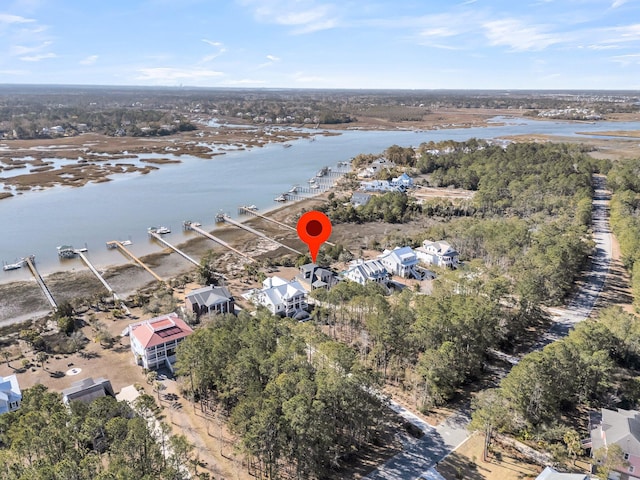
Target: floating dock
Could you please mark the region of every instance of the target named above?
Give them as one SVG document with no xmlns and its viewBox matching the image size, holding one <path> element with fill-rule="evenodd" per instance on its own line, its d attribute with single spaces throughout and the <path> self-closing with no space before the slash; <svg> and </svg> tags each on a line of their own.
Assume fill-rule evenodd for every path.
<svg viewBox="0 0 640 480">
<path fill-rule="evenodd" d="M 185 221 L 183 225 L 184 225 L 185 230 L 192 230 L 211 240 L 215 242 L 250 261 L 255 262 L 256 260 L 252 257 L 236 249 L 230 245 L 226 242 L 216 237 L 196 226 L 196 222 Z"/>
<path fill-rule="evenodd" d="M 118 302 L 127 315 L 130 315 L 131 313 L 122 300 L 116 293 L 84 254 L 85 253 L 77 249 L 77 253 L 87 266 L 98 279 L 105 287 L 109 293 L 113 296 L 114 300 Z"/>
<path fill-rule="evenodd" d="M 216 216 L 216 222 L 222 222 L 231 224 L 247 231 L 255 235 L 270 241 L 298 255 L 303 255 L 303 253 L 280 242 L 274 239 L 269 237 L 263 233 L 256 230 L 246 225 L 231 219 L 228 215 L 224 214 L 220 214 Z"/>
<path fill-rule="evenodd" d="M 278 221 L 270 217 L 265 216 L 258 212 L 247 208 L 243 206 L 238 207 L 238 212 L 241 214 L 246 214 L 255 216 L 278 225 L 284 228 L 292 231 L 297 233 L 297 229 L 291 226 Z M 323 242 L 331 246 L 336 246 L 331 242 L 327 241 Z M 245 226 L 241 227 L 245 229 Z"/>
<path fill-rule="evenodd" d="M 57 304 L 54 299 L 50 291 L 46 285 L 42 277 L 39 273 L 35 265 L 35 256 L 31 255 L 26 257 L 23 259 L 31 272 L 35 278 L 37 282 L 54 311 L 57 310 Z"/>
<path fill-rule="evenodd" d="M 116 248 L 120 250 L 124 254 L 130 258 L 139 265 L 145 270 L 152 275 L 155 279 L 161 283 L 164 283 L 164 280 L 154 272 L 145 264 L 125 247 L 121 242 L 117 241 L 110 241 L 106 243 L 108 248 Z"/>
<path fill-rule="evenodd" d="M 161 236 L 161 235 L 153 231 L 149 231 L 148 234 L 153 238 L 158 241 L 162 244 L 171 249 L 196 266 L 199 267 L 200 263 L 182 251 L 165 240 Z"/>
</svg>

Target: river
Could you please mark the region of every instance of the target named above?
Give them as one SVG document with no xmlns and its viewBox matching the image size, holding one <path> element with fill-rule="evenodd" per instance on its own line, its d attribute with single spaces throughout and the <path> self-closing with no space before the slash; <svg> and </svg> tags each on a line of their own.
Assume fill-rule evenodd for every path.
<svg viewBox="0 0 640 480">
<path fill-rule="evenodd" d="M 331 166 L 362 153 L 379 153 L 391 145 L 416 146 L 423 142 L 448 140 L 463 141 L 472 138 L 486 139 L 519 134 L 549 134 L 575 137 L 577 131 L 590 132 L 640 129 L 639 122 L 600 122 L 593 124 L 534 120 L 515 118 L 496 118 L 495 122 L 506 122 L 485 127 L 418 131 L 378 131 L 346 130 L 335 136 L 316 136 L 314 141 L 303 139 L 291 142 L 291 149 L 275 144 L 249 150 L 233 151 L 208 160 L 185 155 L 178 157 L 183 163 L 162 165 L 159 169 L 146 175 L 124 174 L 113 176 L 110 182 L 91 184 L 78 188 L 60 187 L 31 192 L 0 200 L 0 217 L 2 224 L 0 239 L 0 259 L 10 263 L 27 255 L 35 255 L 39 270 L 43 274 L 80 267 L 80 260 L 59 260 L 55 246 L 66 244 L 89 249 L 89 257 L 99 268 L 128 262 L 118 251 L 105 249 L 105 241 L 132 239 L 131 251 L 137 255 L 160 251 L 163 247 L 147 238 L 147 227 L 162 225 L 170 227 L 173 231 L 164 238 L 177 245 L 195 234 L 181 231 L 182 222 L 187 219 L 200 222 L 208 231 L 214 228 L 214 216 L 222 210 L 235 218 L 238 205 L 254 204 L 262 210 L 275 207 L 274 197 L 298 184 L 303 184 L 323 166 Z M 29 279 L 28 270 L 0 271 L 0 283 Z"/>
</svg>

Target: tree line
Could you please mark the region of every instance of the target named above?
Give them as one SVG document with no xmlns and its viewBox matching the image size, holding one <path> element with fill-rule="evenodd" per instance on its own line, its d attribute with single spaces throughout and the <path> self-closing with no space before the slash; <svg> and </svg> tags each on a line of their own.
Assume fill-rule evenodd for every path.
<svg viewBox="0 0 640 480">
<path fill-rule="evenodd" d="M 374 377 L 359 364 L 347 348 L 303 331 L 304 327 L 272 315 L 265 310 L 259 310 L 255 317 L 248 314 L 218 316 L 183 341 L 177 349 L 176 373 L 184 377 L 185 392 L 206 411 L 214 409 L 228 419 L 228 426 L 239 439 L 239 447 L 250 458 L 263 478 L 276 478 L 284 472 L 299 478 L 325 478 L 329 472 L 340 467 L 349 457 L 360 450 L 377 435 L 381 414 L 381 402 L 367 391 L 367 387 L 374 384 Z"/>
<path fill-rule="evenodd" d="M 48 391 L 43 385 L 37 385 L 23 391 L 23 397 L 20 409 L 0 416 L 0 476 L 6 480 L 114 480 L 118 479 L 137 480 L 150 480 L 154 479 L 175 480 L 194 478 L 185 470 L 192 448 L 183 435 L 171 436 L 167 425 L 161 424 L 160 429 L 152 430 L 148 422 L 155 406 L 154 398 L 143 394 L 136 401 L 136 407 L 140 414 L 136 414 L 126 402 L 119 402 L 109 396 L 99 398 L 90 403 L 72 402 L 69 407 L 63 404 L 60 394 Z M 165 447 L 169 447 L 172 453 L 166 456 L 162 454 Z"/>
</svg>

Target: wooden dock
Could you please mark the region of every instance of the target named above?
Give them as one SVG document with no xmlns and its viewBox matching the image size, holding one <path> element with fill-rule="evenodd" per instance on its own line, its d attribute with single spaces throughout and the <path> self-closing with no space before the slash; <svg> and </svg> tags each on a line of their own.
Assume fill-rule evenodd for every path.
<svg viewBox="0 0 640 480">
<path fill-rule="evenodd" d="M 122 300 L 111 287 L 93 265 L 82 251 L 77 251 L 78 254 L 83 261 L 92 272 L 105 287 L 107 290 L 113 297 L 115 301 L 119 302 L 121 308 L 125 311 L 127 315 L 130 315 L 131 313 Z"/>
<path fill-rule="evenodd" d="M 226 223 L 234 225 L 251 233 L 255 235 L 270 241 L 298 255 L 303 255 L 303 253 L 280 242 L 274 239 L 269 237 L 265 234 L 254 229 L 246 225 L 236 221 L 232 219 L 226 214 L 222 214 L 215 218 L 219 219 Z"/>
<path fill-rule="evenodd" d="M 278 225 L 284 228 L 292 231 L 297 233 L 297 229 L 291 226 L 278 221 L 270 217 L 268 217 L 254 210 L 248 209 L 243 206 L 238 207 L 238 212 L 242 214 L 246 214 L 255 216 Z M 326 241 L 325 243 L 331 246 L 335 246 L 333 242 Z"/>
<path fill-rule="evenodd" d="M 149 273 L 160 283 L 164 283 L 164 280 L 154 272 L 145 264 L 125 247 L 121 242 L 117 241 L 109 241 L 106 245 L 110 248 L 116 247 L 123 253 L 139 265 L 145 270 Z"/>
<path fill-rule="evenodd" d="M 236 249 L 230 245 L 226 242 L 216 237 L 196 226 L 195 226 L 193 222 L 186 221 L 184 224 L 184 228 L 187 230 L 192 230 L 209 239 L 228 249 L 237 254 L 247 259 L 252 262 L 257 262 L 254 258 Z"/>
<path fill-rule="evenodd" d="M 200 263 L 185 253 L 162 238 L 162 236 L 153 231 L 149 231 L 148 234 L 153 238 L 162 244 L 171 249 L 196 266 L 199 267 Z"/>
<path fill-rule="evenodd" d="M 52 307 L 54 311 L 58 309 L 57 304 L 50 291 L 46 285 L 42 277 L 38 271 L 35 265 L 35 256 L 31 255 L 24 258 L 26 264 L 33 275 L 48 301 Z"/>
</svg>

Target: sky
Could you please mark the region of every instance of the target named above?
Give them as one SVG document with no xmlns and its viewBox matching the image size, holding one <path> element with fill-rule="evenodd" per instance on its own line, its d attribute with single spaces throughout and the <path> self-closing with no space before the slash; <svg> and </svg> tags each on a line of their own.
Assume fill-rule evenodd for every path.
<svg viewBox="0 0 640 480">
<path fill-rule="evenodd" d="M 0 84 L 55 84 L 291 88 L 424 89 L 577 89 L 640 90 L 640 0 L 296 0 L 0 0 Z"/>
</svg>

